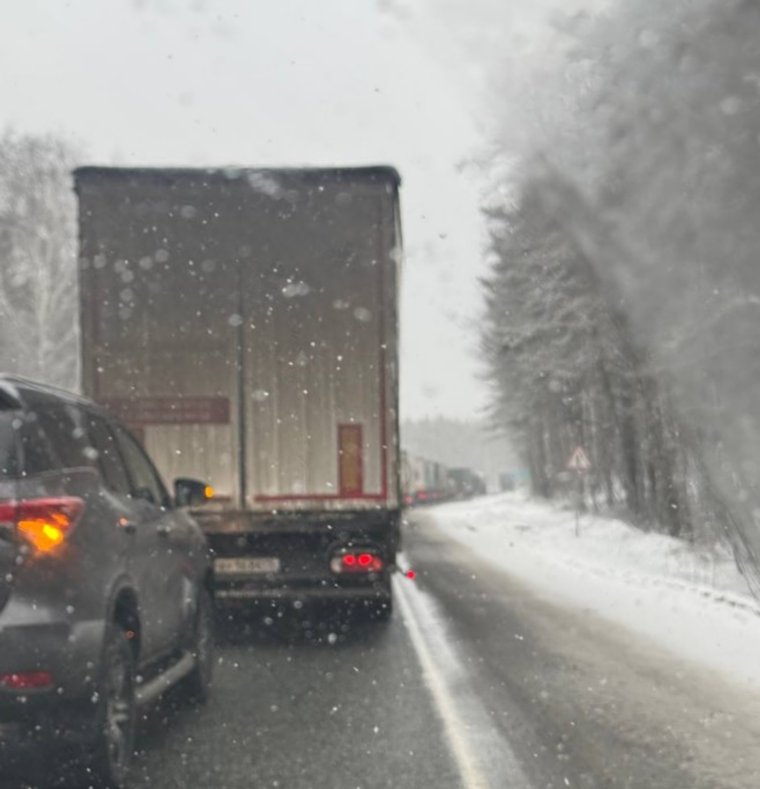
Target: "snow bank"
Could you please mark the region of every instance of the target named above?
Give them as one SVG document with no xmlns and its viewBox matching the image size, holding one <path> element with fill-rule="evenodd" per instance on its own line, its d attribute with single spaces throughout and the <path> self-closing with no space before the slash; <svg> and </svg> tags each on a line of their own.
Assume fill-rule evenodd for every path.
<svg viewBox="0 0 760 789">
<path fill-rule="evenodd" d="M 729 552 L 724 549 L 701 549 L 664 535 L 643 532 L 618 520 L 587 515 L 581 517 L 579 537 L 575 535 L 575 513 L 513 493 L 435 507 L 429 510 L 437 529 L 473 550 L 478 556 L 523 581 L 543 597 L 562 604 L 588 610 L 647 637 L 685 659 L 699 663 L 760 693 L 760 603 L 753 599 Z"/>
</svg>

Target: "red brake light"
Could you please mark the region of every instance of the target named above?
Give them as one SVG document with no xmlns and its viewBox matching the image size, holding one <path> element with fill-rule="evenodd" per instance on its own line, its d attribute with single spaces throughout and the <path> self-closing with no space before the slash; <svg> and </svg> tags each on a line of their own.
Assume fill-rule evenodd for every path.
<svg viewBox="0 0 760 789">
<path fill-rule="evenodd" d="M 0 504 L 0 523 L 7 523 L 37 551 L 41 553 L 51 553 L 62 544 L 77 524 L 84 510 L 85 504 L 81 498 L 63 496 L 28 499 Z"/>
<path fill-rule="evenodd" d="M 382 559 L 379 555 L 365 551 L 357 553 L 347 553 L 333 557 L 330 563 L 331 570 L 336 573 L 371 573 L 380 572 L 383 568 L 384 564 Z"/>
<path fill-rule="evenodd" d="M 0 687 L 12 690 L 23 690 L 47 688 L 53 686 L 53 677 L 51 673 L 46 671 L 33 671 L 31 672 L 8 673 L 0 675 Z"/>
</svg>

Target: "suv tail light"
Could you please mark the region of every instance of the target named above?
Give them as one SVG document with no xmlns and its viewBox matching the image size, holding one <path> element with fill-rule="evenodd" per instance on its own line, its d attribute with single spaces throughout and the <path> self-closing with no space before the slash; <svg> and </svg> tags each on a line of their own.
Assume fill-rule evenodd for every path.
<svg viewBox="0 0 760 789">
<path fill-rule="evenodd" d="M 84 510 L 85 504 L 82 499 L 75 497 L 45 497 L 0 503 L 0 525 L 4 525 L 14 531 L 39 553 L 51 553 L 63 543 L 75 527 Z"/>
<path fill-rule="evenodd" d="M 369 551 L 361 551 L 359 552 L 348 552 L 337 555 L 331 559 L 330 566 L 332 572 L 338 574 L 346 574 L 350 573 L 354 574 L 375 573 L 380 572 L 383 568 L 384 564 L 382 558 L 376 553 Z"/>
<path fill-rule="evenodd" d="M 33 671 L 31 672 L 24 672 L 0 674 L 0 687 L 11 690 L 19 691 L 26 690 L 38 690 L 52 687 L 53 683 L 53 678 L 51 673 L 46 671 Z"/>
</svg>

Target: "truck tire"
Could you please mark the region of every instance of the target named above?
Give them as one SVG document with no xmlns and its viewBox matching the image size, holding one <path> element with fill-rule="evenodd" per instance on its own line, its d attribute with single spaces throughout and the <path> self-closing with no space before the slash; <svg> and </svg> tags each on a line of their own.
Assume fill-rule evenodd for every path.
<svg viewBox="0 0 760 789">
<path fill-rule="evenodd" d="M 198 607 L 191 651 L 195 659 L 195 665 L 193 669 L 181 682 L 181 688 L 188 699 L 195 703 L 205 703 L 208 698 L 212 679 L 214 662 L 214 610 L 210 594 L 206 589 L 202 589 L 199 594 Z"/>
<path fill-rule="evenodd" d="M 375 603 L 371 615 L 371 619 L 376 622 L 381 623 L 389 622 L 391 620 L 393 612 L 393 599 L 391 594 L 390 596 Z"/>
<path fill-rule="evenodd" d="M 370 620 L 374 622 L 382 623 L 391 621 L 393 610 L 393 597 L 391 584 L 389 582 L 380 596 L 368 603 L 367 608 L 367 612 Z"/>
<path fill-rule="evenodd" d="M 103 675 L 95 738 L 89 753 L 85 770 L 88 785 L 118 789 L 126 786 L 133 755 L 137 715 L 135 694 L 136 678 L 135 655 L 123 629 L 114 624 L 108 627 L 104 646 Z"/>
</svg>

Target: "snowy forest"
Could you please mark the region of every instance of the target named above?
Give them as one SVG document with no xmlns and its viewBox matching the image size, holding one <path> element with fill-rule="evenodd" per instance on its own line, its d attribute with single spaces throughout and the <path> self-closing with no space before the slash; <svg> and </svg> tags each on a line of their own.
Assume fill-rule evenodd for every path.
<svg viewBox="0 0 760 789">
<path fill-rule="evenodd" d="M 693 0 L 664 4 L 629 0 L 612 5 L 602 16 L 563 19 L 564 67 L 557 69 L 561 106 L 536 98 L 540 127 L 505 188 L 485 206 L 490 239 L 482 345 L 492 391 L 491 419 L 499 426 L 509 425 L 532 474 L 536 494 L 551 496 L 563 487 L 565 463 L 575 444 L 586 446 L 594 466 L 587 491 L 608 505 L 624 508 L 635 522 L 690 539 L 728 535 L 743 566 L 756 566 L 760 550 L 758 470 L 760 466 L 760 412 L 756 401 L 760 382 L 760 286 L 758 205 L 760 144 L 760 6 L 741 0 Z"/>
</svg>

